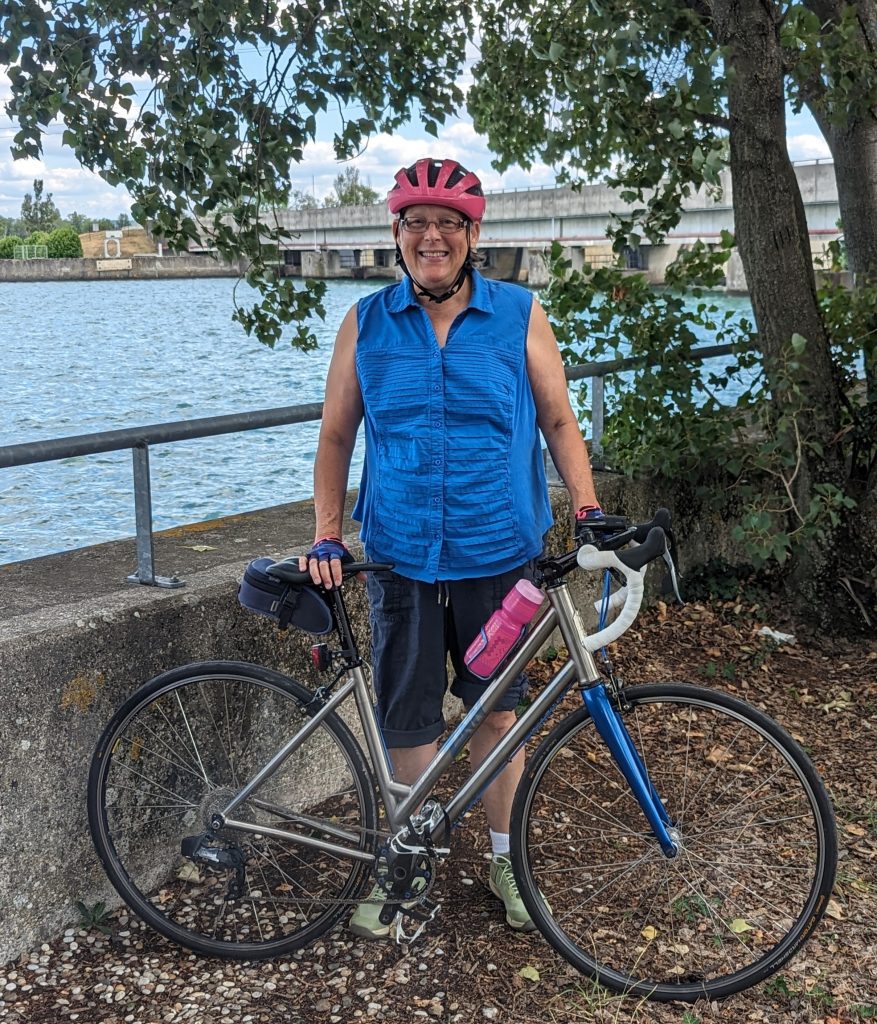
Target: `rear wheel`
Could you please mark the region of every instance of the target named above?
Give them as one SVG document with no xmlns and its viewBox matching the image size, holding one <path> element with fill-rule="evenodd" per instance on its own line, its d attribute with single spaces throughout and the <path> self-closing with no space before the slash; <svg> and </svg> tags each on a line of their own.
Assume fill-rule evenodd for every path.
<svg viewBox="0 0 877 1024">
<path fill-rule="evenodd" d="M 368 875 L 377 817 L 373 783 L 361 751 L 346 725 L 333 712 L 230 816 L 254 828 L 211 830 L 211 820 L 316 712 L 311 693 L 292 679 L 256 666 L 237 663 L 205 663 L 186 666 L 158 676 L 138 690 L 117 713 L 101 737 L 92 760 L 88 790 L 89 820 L 95 847 L 114 886 L 133 911 L 165 936 L 201 954 L 240 959 L 267 958 L 307 945 L 333 925 L 359 896 Z"/>
<path fill-rule="evenodd" d="M 557 724 L 531 758 L 516 795 L 512 820 L 512 857 L 522 897 L 538 927 L 556 950 L 579 969 L 611 989 L 659 1000 L 717 998 L 745 989 L 775 972 L 810 936 L 824 912 L 833 885 L 837 853 L 833 813 L 823 785 L 807 756 L 786 732 L 762 712 L 728 695 L 693 686 L 665 684 L 632 687 L 625 691 L 624 722 L 671 817 L 679 851 L 674 859 L 665 858 L 642 812 L 584 708 Z"/>
</svg>

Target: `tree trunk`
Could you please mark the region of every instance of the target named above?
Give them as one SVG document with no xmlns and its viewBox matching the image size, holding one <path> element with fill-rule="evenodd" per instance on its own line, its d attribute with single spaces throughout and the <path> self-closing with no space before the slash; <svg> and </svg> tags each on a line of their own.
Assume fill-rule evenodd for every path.
<svg viewBox="0 0 877 1024">
<path fill-rule="evenodd" d="M 778 12 L 768 0 L 715 0 L 713 11 L 718 43 L 728 46 L 730 141 L 730 158 L 736 239 L 749 287 L 765 368 L 771 389 L 774 422 L 784 451 L 798 458 L 785 475 L 795 506 L 788 525 L 794 529 L 808 512 L 816 484 L 827 482 L 843 486 L 843 463 L 835 443 L 840 423 L 840 392 L 818 303 L 808 232 L 800 191 L 786 148 L 784 71 L 778 33 Z M 805 546 L 792 572 L 801 591 L 823 585 L 832 553 L 829 545 L 814 541 Z M 792 338 L 795 333 L 807 339 L 806 349 L 796 358 L 801 369 L 791 374 L 800 397 L 781 383 L 790 376 L 789 361 L 795 359 Z"/>
<path fill-rule="evenodd" d="M 874 281 L 877 277 L 877 119 L 858 120 L 842 126 L 831 123 L 819 114 L 817 104 L 809 104 L 810 108 L 830 148 L 834 163 L 842 225 L 849 268 L 858 276 Z"/>
<path fill-rule="evenodd" d="M 803 427 L 808 437 L 828 447 L 837 430 L 839 397 L 830 351 L 817 300 L 808 229 L 798 183 L 786 149 L 784 74 L 774 8 L 764 0 L 716 0 L 714 11 L 719 42 L 729 46 L 729 71 L 730 158 L 736 238 L 749 287 L 768 377 L 773 387 L 792 353 L 791 338 L 797 332 L 809 341 L 801 360 L 807 365 L 799 383 L 805 390 L 812 413 Z M 772 395 L 780 410 L 786 400 L 780 389 Z"/>
<path fill-rule="evenodd" d="M 877 112 L 869 105 L 873 86 L 869 71 L 877 51 L 877 8 L 872 0 L 856 0 L 855 7 L 858 33 L 846 46 L 858 45 L 862 68 L 852 79 L 861 83 L 861 92 L 855 103 L 836 97 L 820 76 L 799 83 L 800 92 L 826 140 L 832 153 L 847 261 L 858 288 L 877 285 Z M 830 36 L 850 6 L 845 0 L 806 0 L 806 6 L 819 17 L 822 36 Z M 863 349 L 868 400 L 877 403 L 877 346 L 874 334 L 867 334 Z"/>
</svg>

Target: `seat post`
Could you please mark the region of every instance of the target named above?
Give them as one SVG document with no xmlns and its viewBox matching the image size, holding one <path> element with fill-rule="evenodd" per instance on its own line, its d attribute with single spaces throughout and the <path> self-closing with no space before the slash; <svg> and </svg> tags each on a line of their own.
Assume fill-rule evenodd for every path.
<svg viewBox="0 0 877 1024">
<path fill-rule="evenodd" d="M 350 663 L 357 664 L 360 659 L 355 636 L 352 629 L 343 596 L 343 588 L 335 587 L 327 593 L 331 596 L 333 611 L 342 643 L 341 655 Z"/>
</svg>

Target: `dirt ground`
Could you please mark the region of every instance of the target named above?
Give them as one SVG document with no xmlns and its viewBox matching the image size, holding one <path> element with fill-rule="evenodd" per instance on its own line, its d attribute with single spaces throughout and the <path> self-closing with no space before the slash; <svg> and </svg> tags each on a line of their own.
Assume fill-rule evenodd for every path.
<svg viewBox="0 0 877 1024">
<path fill-rule="evenodd" d="M 657 1004 L 613 996 L 593 985 L 554 953 L 539 935 L 511 933 L 486 885 L 488 840 L 479 809 L 456 835 L 454 855 L 443 866 L 435 891 L 442 905 L 440 914 L 411 948 L 357 940 L 338 926 L 311 950 L 300 951 L 283 962 L 244 964 L 204 960 L 176 948 L 122 912 L 106 920 L 110 935 L 95 928 L 74 929 L 0 970 L 0 1019 L 15 1024 L 78 1021 L 88 1024 L 155 1024 L 178 1021 L 277 1024 L 305 1020 L 333 1024 L 360 1019 L 406 1024 L 419 1019 L 455 1022 L 485 1021 L 630 1024 L 698 1024 L 751 1021 L 844 1024 L 877 1019 L 877 641 L 820 641 L 771 612 L 732 603 L 651 609 L 612 653 L 626 681 L 690 681 L 728 690 L 761 707 L 784 724 L 810 753 L 829 788 L 837 813 L 841 858 L 830 912 L 807 947 L 769 981 L 721 1003 Z M 763 625 L 794 634 L 797 642 L 778 644 L 757 634 Z M 537 662 L 531 669 L 537 680 L 549 667 Z"/>
</svg>

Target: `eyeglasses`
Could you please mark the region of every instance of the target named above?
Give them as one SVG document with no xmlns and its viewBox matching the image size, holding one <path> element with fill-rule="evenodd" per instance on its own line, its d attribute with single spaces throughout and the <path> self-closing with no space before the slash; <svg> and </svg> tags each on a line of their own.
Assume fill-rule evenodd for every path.
<svg viewBox="0 0 877 1024">
<path fill-rule="evenodd" d="M 434 223 L 440 233 L 444 235 L 455 234 L 469 224 L 469 220 L 448 216 L 444 216 L 434 219 L 430 219 L 423 217 L 400 217 L 400 224 L 407 231 L 413 234 L 423 235 L 430 225 Z"/>
</svg>

